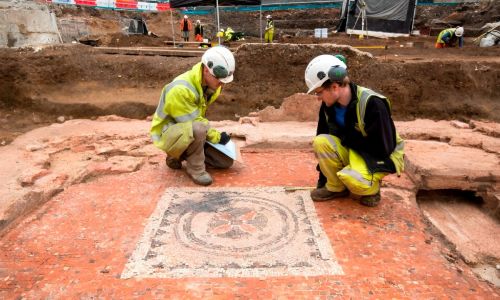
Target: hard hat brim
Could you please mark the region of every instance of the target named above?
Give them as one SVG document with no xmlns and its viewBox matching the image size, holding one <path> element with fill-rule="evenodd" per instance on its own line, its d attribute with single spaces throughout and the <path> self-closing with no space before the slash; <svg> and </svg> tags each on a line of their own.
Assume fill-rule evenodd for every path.
<svg viewBox="0 0 500 300">
<path fill-rule="evenodd" d="M 232 82 L 233 80 L 233 75 L 231 75 L 225 78 L 217 79 L 221 82 L 226 84 Z"/>
<path fill-rule="evenodd" d="M 307 94 L 311 94 L 314 90 L 321 86 L 326 80 L 322 80 L 320 81 L 319 81 L 314 85 L 307 91 Z"/>
</svg>

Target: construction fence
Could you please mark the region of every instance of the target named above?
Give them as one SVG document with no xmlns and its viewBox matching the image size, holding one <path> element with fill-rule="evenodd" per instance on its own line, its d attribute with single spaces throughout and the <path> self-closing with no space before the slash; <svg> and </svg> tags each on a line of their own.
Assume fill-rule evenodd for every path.
<svg viewBox="0 0 500 300">
<path fill-rule="evenodd" d="M 169 1 L 161 0 L 148 0 L 144 1 L 126 0 L 39 0 L 39 2 L 68 5 L 76 5 L 107 9 L 141 11 L 146 12 L 150 11 L 153 12 L 169 10 L 170 8 Z M 302 0 L 262 0 L 260 6 L 239 6 L 221 7 L 220 10 L 231 11 L 256 11 L 263 10 L 267 11 L 295 9 L 306 9 L 329 8 L 341 7 L 343 0 L 312 0 L 308 1 Z M 419 0 L 416 5 L 455 5 L 467 2 L 478 2 L 481 0 Z M 213 13 L 214 7 L 199 7 L 195 8 L 189 8 L 183 9 L 183 13 L 190 14 L 206 14 Z"/>
</svg>

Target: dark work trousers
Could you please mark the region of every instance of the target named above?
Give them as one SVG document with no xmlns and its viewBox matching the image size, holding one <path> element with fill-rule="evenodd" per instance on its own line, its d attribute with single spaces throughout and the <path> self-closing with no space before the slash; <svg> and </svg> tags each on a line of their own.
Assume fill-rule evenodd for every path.
<svg viewBox="0 0 500 300">
<path fill-rule="evenodd" d="M 181 159 L 185 159 L 187 163 L 186 168 L 187 173 L 191 175 L 197 175 L 205 171 L 206 166 L 211 168 L 224 169 L 231 167 L 234 161 L 230 158 L 206 143 L 206 137 L 209 126 L 199 122 L 193 122 L 193 134 L 194 140 L 188 147 L 181 157 Z"/>
</svg>

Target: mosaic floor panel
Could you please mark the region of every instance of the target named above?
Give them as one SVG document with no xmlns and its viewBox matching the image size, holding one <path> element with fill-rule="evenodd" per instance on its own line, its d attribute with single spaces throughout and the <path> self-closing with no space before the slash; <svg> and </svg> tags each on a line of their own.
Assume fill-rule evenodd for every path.
<svg viewBox="0 0 500 300">
<path fill-rule="evenodd" d="M 123 271 L 122 278 L 138 277 L 143 278 L 217 277 L 248 277 L 300 275 L 304 276 L 325 275 L 343 275 L 342 269 L 337 262 L 329 241 L 318 221 L 314 206 L 308 191 L 287 192 L 281 187 L 263 187 L 258 188 L 170 188 L 165 192 L 147 223 L 144 233 Z"/>
</svg>

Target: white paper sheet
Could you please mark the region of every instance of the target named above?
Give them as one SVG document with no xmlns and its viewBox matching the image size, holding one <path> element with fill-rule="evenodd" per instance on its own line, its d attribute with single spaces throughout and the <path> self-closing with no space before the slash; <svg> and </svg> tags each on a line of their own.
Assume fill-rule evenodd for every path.
<svg viewBox="0 0 500 300">
<path fill-rule="evenodd" d="M 227 156 L 234 160 L 237 160 L 237 151 L 235 143 L 231 140 L 225 145 L 211 143 L 207 141 L 207 143 L 213 147 Z"/>
</svg>

